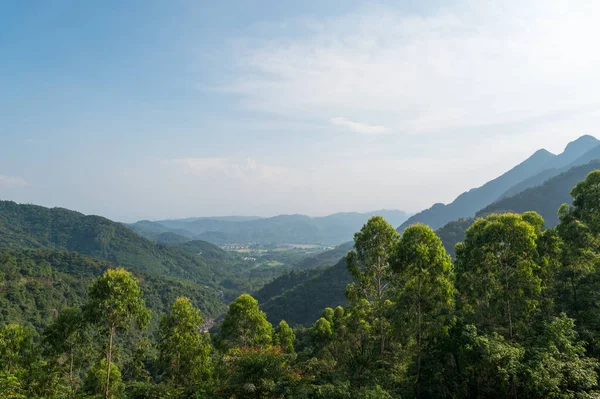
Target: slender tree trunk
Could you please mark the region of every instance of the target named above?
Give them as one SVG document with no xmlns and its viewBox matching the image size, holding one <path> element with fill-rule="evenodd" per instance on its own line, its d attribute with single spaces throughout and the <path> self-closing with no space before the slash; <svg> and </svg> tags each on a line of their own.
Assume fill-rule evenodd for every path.
<svg viewBox="0 0 600 399">
<path fill-rule="evenodd" d="M 511 299 L 507 300 L 507 306 L 509 322 L 509 334 L 511 339 L 513 339 L 513 330 L 512 319 L 511 308 L 511 304 L 510 300 Z"/>
<path fill-rule="evenodd" d="M 115 333 L 115 329 L 112 325 L 109 329 L 109 343 L 107 353 L 107 370 L 105 390 L 105 399 L 109 399 L 109 395 L 110 373 L 111 369 L 112 353 L 113 337 Z"/>
<path fill-rule="evenodd" d="M 70 362 L 69 381 L 71 389 L 71 395 L 72 399 L 75 399 L 75 390 L 73 380 L 73 369 L 74 357 L 72 349 L 70 352 Z"/>
<path fill-rule="evenodd" d="M 417 379 L 416 394 L 417 398 L 421 398 L 421 370 L 422 348 L 422 325 L 421 292 L 421 278 L 419 275 L 418 286 L 418 298 L 417 302 L 418 308 L 417 333 L 417 343 L 418 347 L 417 360 Z"/>
<path fill-rule="evenodd" d="M 382 296 L 383 298 L 382 291 L 383 291 L 381 277 L 382 279 L 382 270 L 381 257 L 378 257 L 378 271 L 377 282 L 378 286 L 377 288 L 378 292 L 379 322 L 380 346 L 380 357 L 382 360 L 384 356 L 385 344 L 385 340 L 383 322 L 383 311 L 382 309 L 383 305 Z"/>
<path fill-rule="evenodd" d="M 577 290 L 574 278 L 572 277 L 570 278 L 573 295 L 573 306 L 576 315 L 579 315 L 579 309 L 577 295 Z"/>
</svg>

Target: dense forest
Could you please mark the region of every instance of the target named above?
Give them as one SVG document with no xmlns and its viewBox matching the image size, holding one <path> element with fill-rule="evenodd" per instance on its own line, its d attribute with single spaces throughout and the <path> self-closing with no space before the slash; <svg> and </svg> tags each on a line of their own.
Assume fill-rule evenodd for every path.
<svg viewBox="0 0 600 399">
<path fill-rule="evenodd" d="M 535 212 L 491 214 L 478 218 L 466 229 L 464 240 L 456 244 L 454 260 L 449 256 L 437 234 L 425 224 L 413 224 L 400 233 L 382 217 L 372 217 L 354 237 L 354 247 L 336 267 L 345 267 L 350 277 L 342 306 L 324 308 L 307 326 L 290 326 L 286 321 L 269 319 L 254 297 L 244 293 L 230 303 L 218 326 L 209 330 L 206 320 L 211 317 L 208 304 L 197 301 L 200 285 L 177 286 L 177 274 L 161 280 L 143 271 L 133 273 L 108 262 L 55 249 L 5 249 L 0 255 L 0 291 L 2 319 L 0 330 L 0 398 L 464 398 L 599 398 L 598 371 L 600 360 L 600 170 L 591 173 L 571 190 L 572 204 L 560 206 L 558 225 L 546 229 L 542 216 Z M 300 270 L 287 278 L 310 281 L 320 269 Z M 172 294 L 156 296 L 156 291 L 170 289 Z M 37 238 L 57 242 L 50 233 Z"/>
</svg>

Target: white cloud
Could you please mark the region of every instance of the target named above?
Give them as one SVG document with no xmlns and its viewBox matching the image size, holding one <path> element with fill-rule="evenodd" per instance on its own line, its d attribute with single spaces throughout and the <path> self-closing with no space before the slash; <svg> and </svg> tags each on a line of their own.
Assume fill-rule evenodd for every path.
<svg viewBox="0 0 600 399">
<path fill-rule="evenodd" d="M 0 188 L 5 188 L 16 187 L 25 186 L 28 184 L 26 180 L 21 177 L 15 176 L 10 176 L 0 175 Z"/>
<path fill-rule="evenodd" d="M 245 107 L 263 111 L 314 120 L 328 120 L 331 115 L 351 115 L 354 120 L 377 120 L 390 130 L 417 133 L 441 129 L 510 123 L 598 104 L 600 53 L 594 50 L 600 31 L 600 2 L 554 1 L 515 1 L 501 3 L 473 1 L 455 2 L 452 6 L 422 17 L 404 14 L 392 10 L 368 9 L 326 20 L 315 20 L 282 25 L 301 29 L 301 35 L 285 35 L 274 27 L 268 40 L 260 39 L 240 41 L 240 52 L 235 54 L 241 77 L 221 90 L 239 95 Z M 337 120 L 350 128 L 351 120 Z M 352 129 L 367 131 L 357 124 Z"/>
<path fill-rule="evenodd" d="M 390 129 L 386 127 L 382 126 L 366 124 L 366 123 L 355 122 L 349 119 L 341 117 L 330 118 L 330 122 L 332 125 L 345 127 L 354 132 L 366 135 L 377 135 L 390 133 Z"/>
<path fill-rule="evenodd" d="M 256 183 L 260 182 L 279 183 L 283 181 L 289 177 L 289 171 L 282 167 L 259 163 L 254 158 L 236 159 L 232 157 L 212 158 L 192 158 L 180 158 L 169 161 L 174 165 L 182 166 L 184 170 L 198 177 L 211 179 L 216 178 L 224 178 Z"/>
</svg>

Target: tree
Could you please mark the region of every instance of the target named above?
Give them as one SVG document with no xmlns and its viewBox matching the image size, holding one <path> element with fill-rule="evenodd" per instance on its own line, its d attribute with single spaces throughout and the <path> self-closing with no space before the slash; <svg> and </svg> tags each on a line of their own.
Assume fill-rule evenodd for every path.
<svg viewBox="0 0 600 399">
<path fill-rule="evenodd" d="M 107 365 L 107 358 L 102 358 L 89 369 L 85 384 L 85 390 L 90 393 L 96 394 L 97 393 L 103 392 L 106 398 L 114 399 L 119 397 L 126 387 L 122 380 L 119 368 L 114 363 L 110 369 Z M 110 380 L 110 384 L 108 390 L 107 387 L 106 382 Z M 110 371 L 110 379 L 105 374 Z"/>
<path fill-rule="evenodd" d="M 523 387 L 529 397 L 562 398 L 567 399 L 585 397 L 592 397 L 590 393 L 598 394 L 596 369 L 600 366 L 596 360 L 585 356 L 585 349 L 584 342 L 580 340 L 574 328 L 575 320 L 568 318 L 564 313 L 557 317 L 553 317 L 542 323 L 541 332 L 528 342 L 527 359 L 524 369 L 525 374 Z"/>
<path fill-rule="evenodd" d="M 243 348 L 232 348 L 223 359 L 226 370 L 220 389 L 226 398 L 252 399 L 256 398 L 273 399 L 291 397 L 295 397 L 295 392 L 302 388 L 302 377 L 288 362 L 289 356 L 283 353 L 278 346 L 268 348 L 251 347 Z M 296 397 L 308 397 L 300 394 Z"/>
<path fill-rule="evenodd" d="M 118 330 L 127 330 L 134 326 L 143 329 L 149 324 L 150 312 L 146 307 L 138 282 L 131 273 L 121 268 L 108 270 L 92 283 L 88 291 L 88 300 L 84 308 L 84 312 L 88 321 L 105 327 L 108 335 L 108 341 L 106 353 L 105 391 L 105 399 L 109 399 L 110 390 L 111 367 L 113 351 L 113 340 Z"/>
<path fill-rule="evenodd" d="M 201 331 L 203 320 L 198 309 L 194 307 L 189 298 L 179 297 L 172 306 L 169 314 L 162 317 L 158 332 L 158 344 L 161 362 L 166 369 L 169 376 L 174 384 L 188 386 L 198 380 L 205 379 L 211 375 L 212 371 L 210 356 L 211 349 L 208 334 Z"/>
<path fill-rule="evenodd" d="M 273 336 L 273 340 L 275 345 L 279 346 L 287 353 L 294 353 L 294 348 L 295 334 L 293 330 L 289 326 L 285 320 L 281 320 L 277 327 L 275 328 Z"/>
<path fill-rule="evenodd" d="M 589 348 L 595 353 L 599 352 L 600 342 L 600 292 L 598 288 L 600 284 L 600 216 L 598 216 L 600 200 L 600 170 L 590 173 L 585 180 L 577 184 L 571 192 L 573 199 L 573 207 L 563 203 L 559 211 L 560 222 L 556 229 L 562 241 L 562 265 L 559 282 L 559 301 L 563 309 L 568 315 L 577 319 L 577 328 L 582 336 L 588 343 Z"/>
<path fill-rule="evenodd" d="M 328 320 L 323 317 L 321 317 L 314 323 L 310 330 L 311 340 L 316 344 L 318 348 L 322 348 L 330 343 L 333 335 L 333 332 L 331 324 Z"/>
<path fill-rule="evenodd" d="M 537 229 L 519 214 L 492 214 L 486 218 L 476 220 L 466 232 L 465 241 L 456 246 L 456 268 L 458 289 L 461 294 L 461 308 L 468 322 L 472 322 L 486 333 L 496 331 L 511 339 L 520 331 L 525 331 L 527 319 L 538 306 L 542 285 L 543 270 L 536 262 L 539 257 L 537 250 Z"/>
<path fill-rule="evenodd" d="M 365 298 L 373 308 L 372 314 L 374 318 L 371 322 L 377 325 L 376 339 L 379 343 L 379 357 L 384 358 L 386 336 L 389 323 L 385 316 L 386 310 L 389 306 L 388 288 L 391 278 L 391 270 L 389 266 L 389 259 L 392 250 L 399 236 L 395 229 L 380 216 L 373 216 L 354 237 L 354 244 L 356 251 L 350 251 L 346 258 L 348 269 L 355 281 L 347 287 L 347 296 L 351 306 Z"/>
<path fill-rule="evenodd" d="M 90 338 L 83 320 L 81 312 L 77 309 L 71 308 L 66 308 L 61 311 L 53 322 L 44 332 L 43 341 L 47 348 L 46 353 L 61 359 L 66 353 L 67 361 L 61 360 L 56 361 L 62 365 L 61 368 L 65 374 L 70 388 L 72 398 L 75 397 L 78 386 L 78 373 L 76 369 L 84 366 L 86 358 L 89 356 Z"/>
<path fill-rule="evenodd" d="M 569 209 L 574 218 L 586 224 L 592 234 L 596 236 L 600 233 L 600 170 L 596 170 L 588 174 L 585 180 L 579 183 L 572 189 L 571 194 L 573 198 L 573 207 Z"/>
<path fill-rule="evenodd" d="M 0 396 L 10 398 L 27 398 L 28 389 L 25 379 L 34 357 L 33 340 L 33 335 L 31 331 L 18 324 L 9 324 L 0 328 Z"/>
<path fill-rule="evenodd" d="M 429 227 L 421 224 L 417 224 L 407 228 L 403 233 L 396 247 L 391 263 L 392 268 L 395 273 L 394 285 L 398 293 L 395 308 L 400 326 L 400 333 L 409 335 L 404 342 L 404 347 L 410 347 L 413 341 L 416 346 L 416 397 L 422 397 L 422 365 L 423 351 L 426 347 L 429 340 L 446 334 L 454 307 L 454 298 L 455 292 L 453 267 L 449 256 L 446 252 L 441 241 Z"/>
<path fill-rule="evenodd" d="M 258 303 L 253 297 L 247 294 L 243 294 L 231 303 L 221 326 L 220 337 L 228 348 L 269 347 L 272 342 L 272 325 L 267 321 L 265 313 L 259 310 Z"/>
</svg>

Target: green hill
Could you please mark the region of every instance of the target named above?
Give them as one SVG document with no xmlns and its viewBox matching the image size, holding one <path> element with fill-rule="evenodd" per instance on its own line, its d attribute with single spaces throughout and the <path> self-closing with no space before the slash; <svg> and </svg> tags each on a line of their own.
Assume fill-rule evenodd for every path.
<svg viewBox="0 0 600 399">
<path fill-rule="evenodd" d="M 21 250 L 20 249 L 0 249 L 0 324 L 7 324 L 13 322 L 29 325 L 38 330 L 49 324 L 58 312 L 65 307 L 79 306 L 85 301 L 88 286 L 92 279 L 102 274 L 106 269 L 115 267 L 115 264 L 76 253 L 42 249 Z M 225 305 L 216 290 L 192 282 L 157 276 L 137 271 L 132 271 L 140 281 L 147 305 L 153 312 L 151 327 L 156 329 L 159 317 L 178 296 L 188 296 L 201 308 L 205 318 L 213 318 L 225 312 Z"/>
<path fill-rule="evenodd" d="M 201 241 L 176 242 L 170 245 L 156 243 L 140 236 L 124 225 L 99 216 L 87 216 L 77 212 L 59 208 L 49 208 L 33 205 L 24 205 L 6 201 L 0 201 L 0 248 L 24 249 L 47 248 L 60 251 L 75 252 L 103 260 L 133 270 L 142 271 L 154 276 L 166 276 L 177 279 L 186 280 L 210 287 L 219 293 L 223 300 L 228 301 L 243 292 L 253 292 L 282 272 L 276 268 L 263 269 L 242 261 L 210 243 Z"/>
</svg>

